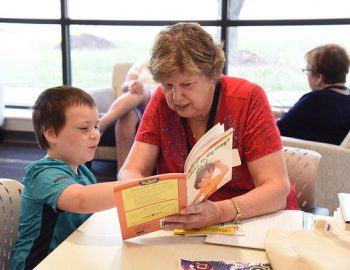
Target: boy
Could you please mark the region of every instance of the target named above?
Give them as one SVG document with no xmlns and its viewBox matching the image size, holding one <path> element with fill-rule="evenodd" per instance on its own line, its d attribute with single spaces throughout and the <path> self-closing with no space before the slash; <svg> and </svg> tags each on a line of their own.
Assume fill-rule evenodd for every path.
<svg viewBox="0 0 350 270">
<path fill-rule="evenodd" d="M 98 127 L 99 115 L 93 99 L 81 89 L 65 86 L 46 89 L 38 98 L 34 106 L 33 115 L 33 124 L 37 140 L 40 147 L 47 150 L 47 156 L 29 165 L 23 180 L 24 188 L 22 198 L 19 231 L 19 236 L 14 247 L 10 269 L 32 269 L 89 217 L 94 212 L 114 207 L 113 187 L 117 182 L 96 184 L 96 179 L 92 172 L 88 170 L 84 163 L 93 159 L 100 137 Z"/>
</svg>

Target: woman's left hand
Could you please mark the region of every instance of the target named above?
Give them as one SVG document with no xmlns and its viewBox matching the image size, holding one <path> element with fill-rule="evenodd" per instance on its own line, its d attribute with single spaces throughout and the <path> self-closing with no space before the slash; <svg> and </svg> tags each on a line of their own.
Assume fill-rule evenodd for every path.
<svg viewBox="0 0 350 270">
<path fill-rule="evenodd" d="M 169 230 L 174 229 L 187 229 L 200 228 L 219 223 L 221 215 L 220 213 L 220 209 L 216 203 L 208 200 L 205 200 L 199 204 L 195 205 L 188 206 L 187 208 L 181 210 L 181 215 L 170 216 L 165 218 L 165 229 Z"/>
</svg>

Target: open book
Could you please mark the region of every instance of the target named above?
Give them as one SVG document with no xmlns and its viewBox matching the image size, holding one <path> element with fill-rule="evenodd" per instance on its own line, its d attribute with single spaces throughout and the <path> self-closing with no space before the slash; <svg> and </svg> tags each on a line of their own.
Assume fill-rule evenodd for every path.
<svg viewBox="0 0 350 270">
<path fill-rule="evenodd" d="M 241 164 L 237 148 L 232 150 L 232 128 L 225 131 L 223 125 L 217 124 L 211 129 L 198 141 L 189 154 L 186 160 L 184 168 L 184 173 L 173 173 L 151 176 L 146 178 L 121 181 L 114 189 L 114 191 L 123 240 L 148 233 L 162 228 L 162 222 L 164 217 L 180 213 L 181 209 L 189 205 L 199 203 L 207 198 L 224 184 L 231 180 L 233 166 L 237 166 Z"/>
</svg>

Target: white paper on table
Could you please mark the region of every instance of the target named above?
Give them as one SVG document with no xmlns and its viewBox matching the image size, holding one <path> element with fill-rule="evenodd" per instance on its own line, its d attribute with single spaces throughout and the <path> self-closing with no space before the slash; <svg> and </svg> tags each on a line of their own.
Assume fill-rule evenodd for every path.
<svg viewBox="0 0 350 270">
<path fill-rule="evenodd" d="M 295 210 L 283 210 L 278 212 L 254 218 L 243 220 L 243 228 L 245 235 L 236 236 L 215 234 L 207 236 L 205 240 L 206 243 L 218 244 L 244 247 L 260 249 L 264 249 L 264 243 L 266 234 L 269 229 L 278 228 L 285 232 L 289 232 L 298 230 L 303 229 L 304 219 L 304 212 Z"/>
</svg>

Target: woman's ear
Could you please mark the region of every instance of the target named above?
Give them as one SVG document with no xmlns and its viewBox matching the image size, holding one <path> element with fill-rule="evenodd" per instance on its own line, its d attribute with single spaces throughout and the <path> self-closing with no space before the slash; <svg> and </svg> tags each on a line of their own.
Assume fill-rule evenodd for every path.
<svg viewBox="0 0 350 270">
<path fill-rule="evenodd" d="M 324 76 L 321 74 L 319 73 L 315 76 L 317 76 L 316 82 L 317 86 L 323 87 L 324 83 Z"/>
</svg>

